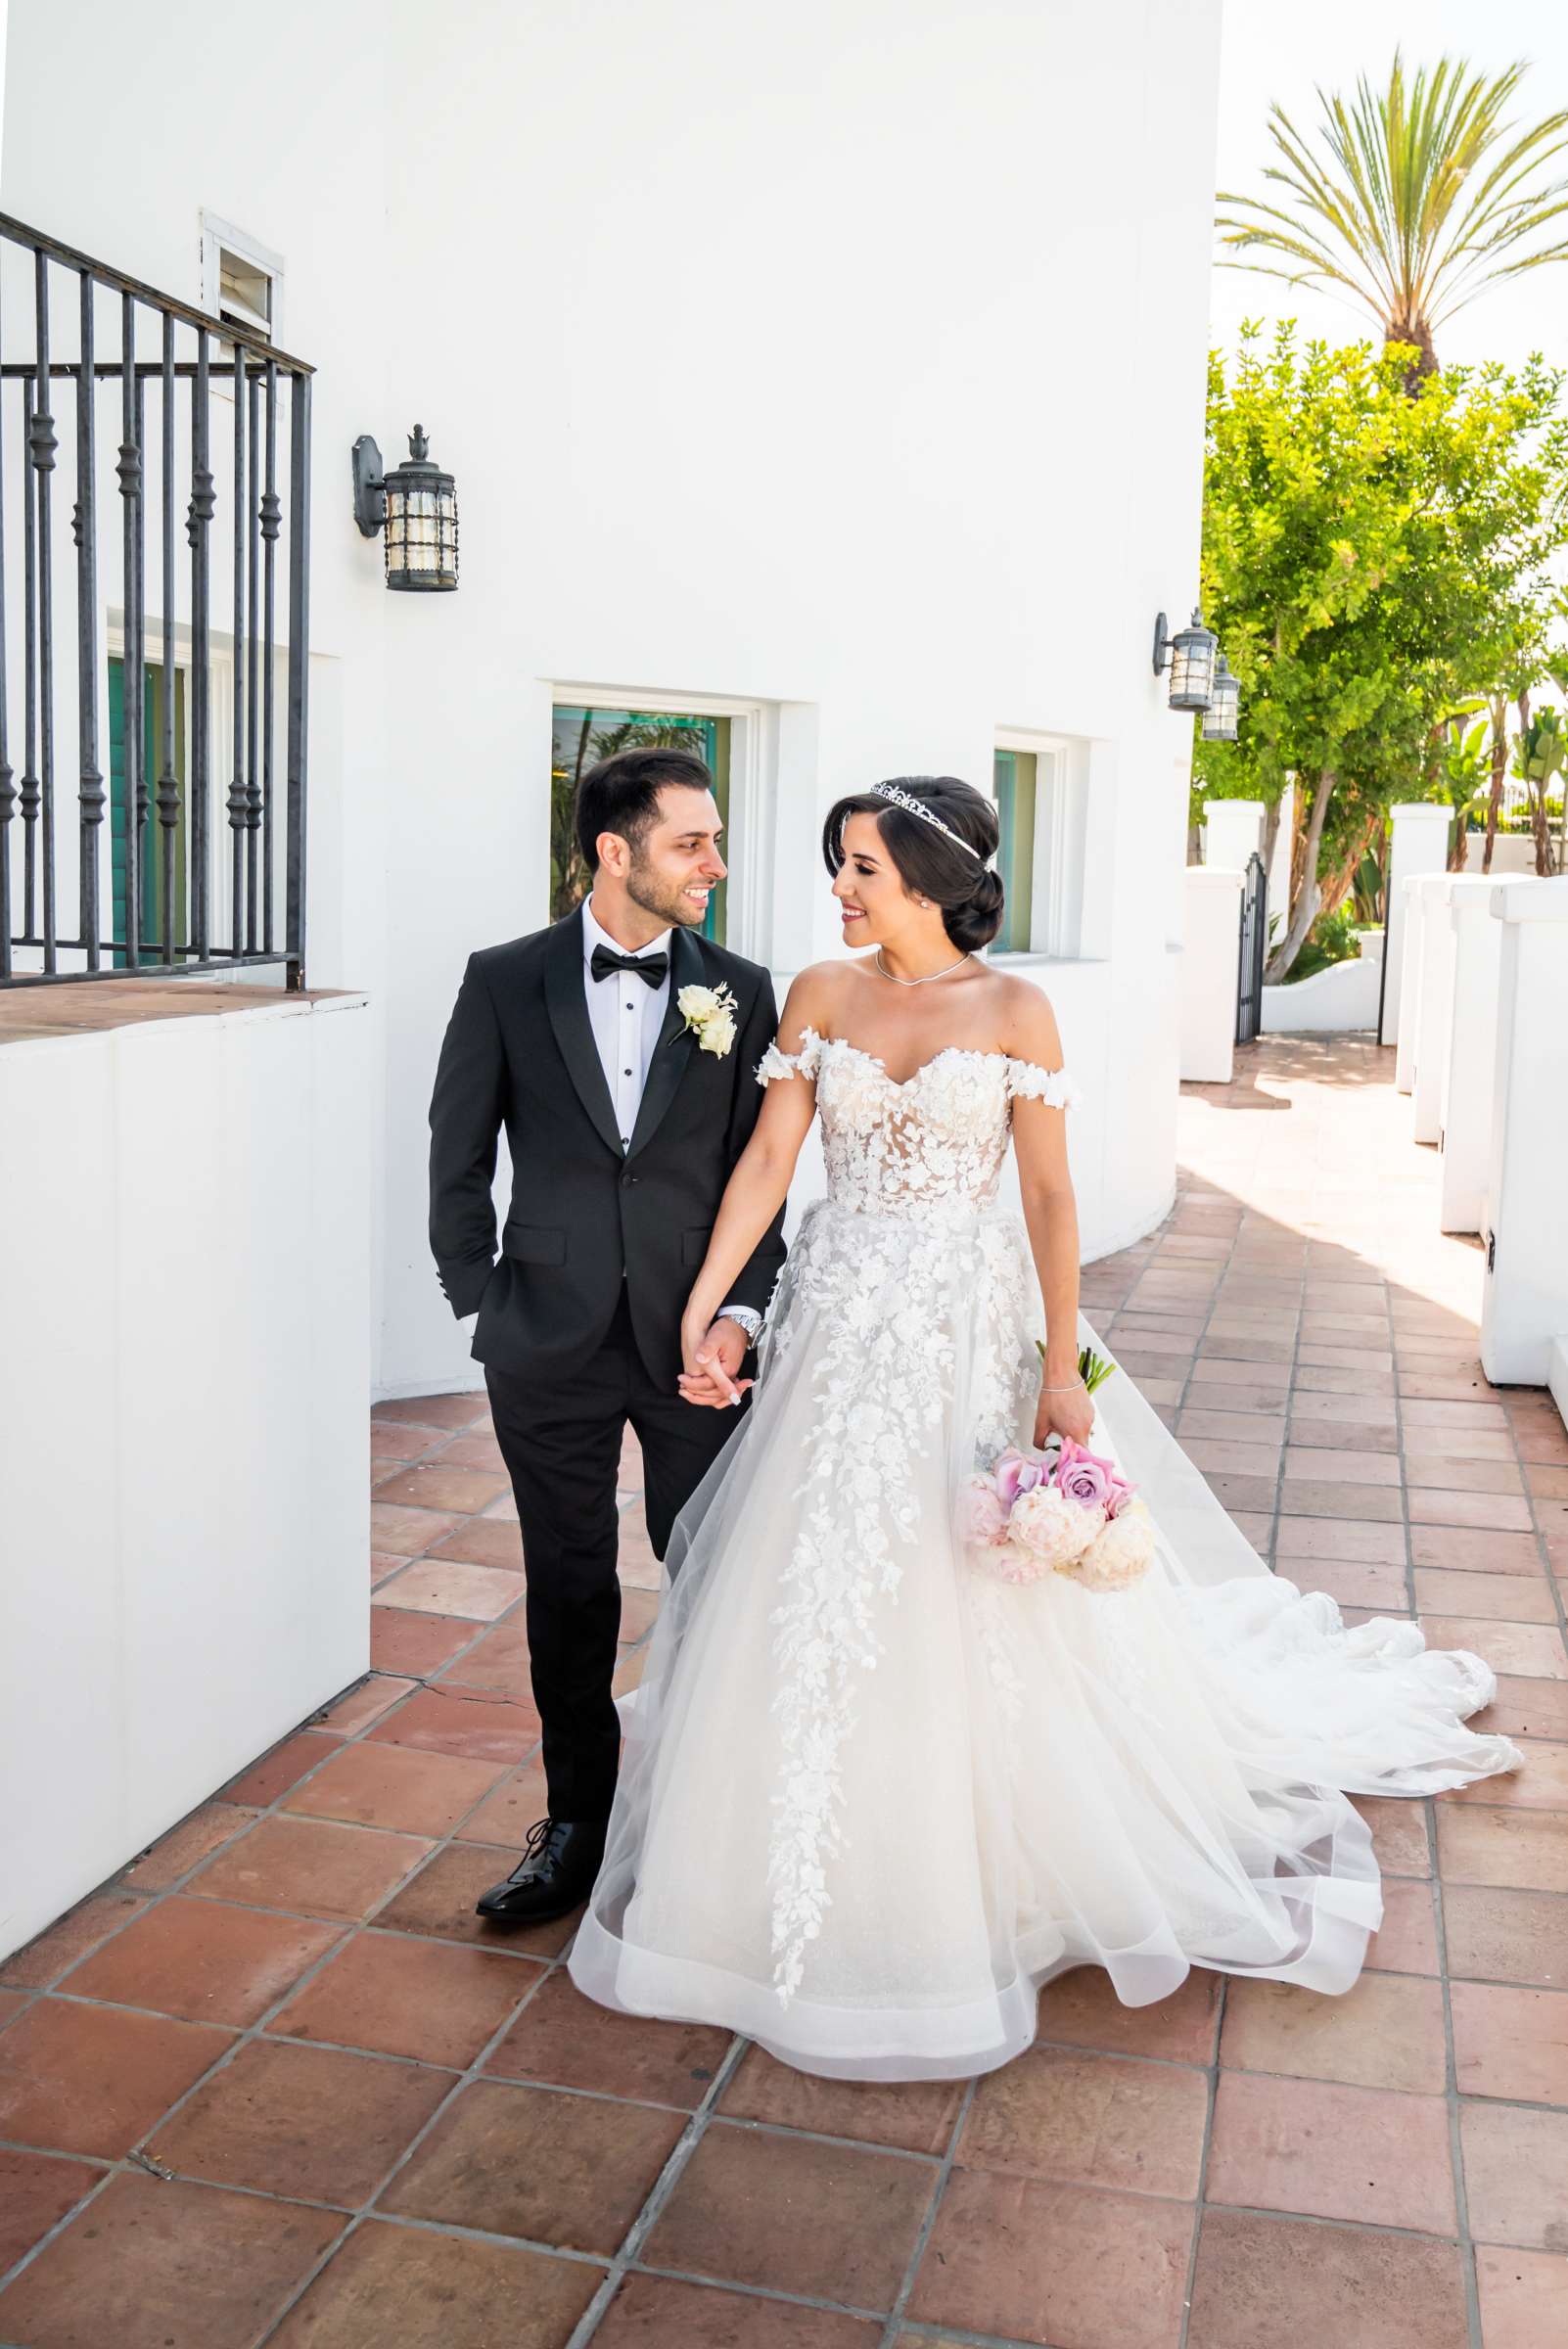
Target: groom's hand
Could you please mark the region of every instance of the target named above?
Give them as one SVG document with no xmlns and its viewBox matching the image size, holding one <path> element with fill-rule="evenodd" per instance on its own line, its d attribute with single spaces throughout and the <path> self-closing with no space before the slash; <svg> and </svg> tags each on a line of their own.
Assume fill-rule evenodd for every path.
<svg viewBox="0 0 1568 2349">
<path fill-rule="evenodd" d="M 683 1370 L 678 1381 L 679 1393 L 688 1403 L 705 1407 L 732 1407 L 754 1382 L 737 1377 L 748 1347 L 746 1333 L 733 1321 L 721 1315 L 701 1335 L 683 1332 Z"/>
</svg>

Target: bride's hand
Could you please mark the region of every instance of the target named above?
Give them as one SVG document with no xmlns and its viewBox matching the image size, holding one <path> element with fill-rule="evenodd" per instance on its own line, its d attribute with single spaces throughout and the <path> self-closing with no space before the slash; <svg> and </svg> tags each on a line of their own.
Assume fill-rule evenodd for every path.
<svg viewBox="0 0 1568 2349">
<path fill-rule="evenodd" d="M 747 1350 L 747 1337 L 735 1322 L 722 1315 L 710 1325 L 683 1321 L 681 1330 L 683 1368 L 677 1383 L 682 1399 L 699 1406 L 727 1408 L 737 1404 L 754 1382 L 736 1376 Z"/>
<path fill-rule="evenodd" d="M 1047 1368 L 1037 1409 L 1034 1442 L 1036 1450 L 1042 1449 L 1050 1435 L 1055 1434 L 1085 1446 L 1093 1429 L 1094 1404 L 1080 1379 L 1070 1384 L 1060 1373 L 1054 1379 Z"/>
</svg>

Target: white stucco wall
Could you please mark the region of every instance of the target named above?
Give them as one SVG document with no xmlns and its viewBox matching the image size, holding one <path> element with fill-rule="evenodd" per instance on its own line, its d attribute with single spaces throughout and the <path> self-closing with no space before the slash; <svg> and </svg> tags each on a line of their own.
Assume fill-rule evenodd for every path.
<svg viewBox="0 0 1568 2349">
<path fill-rule="evenodd" d="M 1375 1030 L 1382 974 L 1383 934 L 1378 931 L 1360 932 L 1360 954 L 1327 966 L 1299 980 L 1267 986 L 1262 990 L 1261 1032 L 1265 1034 L 1322 1034 Z"/>
<path fill-rule="evenodd" d="M 831 797 L 887 772 L 952 770 L 987 785 L 998 730 L 1069 739 L 1090 778 L 1082 955 L 1042 967 L 1086 1101 L 1074 1132 L 1086 1254 L 1121 1245 L 1158 1218 L 1173 1191 L 1178 947 L 1190 722 L 1168 712 L 1146 655 L 1154 612 L 1187 605 L 1196 577 L 1219 4 L 1047 0 L 803 0 L 785 17 L 712 1 L 453 2 L 438 26 L 409 2 L 277 0 L 264 21 L 170 12 L 13 0 L 1 191 L 5 208 L 189 299 L 198 293 L 197 210 L 208 206 L 285 256 L 284 345 L 316 363 L 310 981 L 366 989 L 374 1031 L 374 1378 L 389 1393 L 468 1377 L 467 1342 L 439 1298 L 425 1252 L 425 1115 L 435 1055 L 466 952 L 545 919 L 549 710 L 554 686 L 721 697 L 761 711 L 765 803 L 736 812 L 734 848 L 771 882 L 732 944 L 787 973 L 835 945 L 815 836 Z M 416 417 L 459 484 L 463 585 L 453 597 L 391 597 L 348 510 L 347 451 L 363 431 L 394 461 Z"/>
<path fill-rule="evenodd" d="M 369 1257 L 362 1214 L 367 1180 L 369 1040 L 362 1002 L 280 996 L 276 1006 L 0 1042 L 0 1195 L 5 1201 L 0 1412 L 4 1532 L 0 1622 L 0 1957 L 22 1945 L 369 1667 L 365 1574 Z"/>
</svg>

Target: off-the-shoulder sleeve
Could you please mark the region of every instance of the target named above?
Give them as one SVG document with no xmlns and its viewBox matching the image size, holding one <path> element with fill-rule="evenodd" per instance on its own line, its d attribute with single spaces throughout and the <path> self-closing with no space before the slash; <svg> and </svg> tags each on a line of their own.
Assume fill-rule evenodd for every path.
<svg viewBox="0 0 1568 2349">
<path fill-rule="evenodd" d="M 1039 1099 L 1048 1106 L 1067 1110 L 1081 1105 L 1084 1097 L 1081 1089 L 1065 1070 L 1049 1071 L 1035 1063 L 1010 1057 L 1007 1063 L 1007 1088 L 1010 1099 Z"/>
<path fill-rule="evenodd" d="M 771 1082 L 800 1077 L 814 1080 L 818 1070 L 823 1040 L 812 1028 L 806 1027 L 801 1051 L 790 1055 L 781 1049 L 776 1039 L 767 1048 L 756 1071 L 757 1082 L 764 1087 Z"/>
</svg>

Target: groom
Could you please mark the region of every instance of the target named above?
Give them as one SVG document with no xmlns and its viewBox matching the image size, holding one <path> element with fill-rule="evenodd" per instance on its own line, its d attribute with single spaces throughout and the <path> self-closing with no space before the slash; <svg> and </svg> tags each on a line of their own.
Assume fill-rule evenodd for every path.
<svg viewBox="0 0 1568 2349">
<path fill-rule="evenodd" d="M 750 1136 L 762 1099 L 754 1073 L 777 1027 L 769 974 L 699 936 L 713 891 L 726 876 L 710 770 L 684 751 L 627 750 L 597 764 L 579 783 L 574 820 L 593 890 L 582 905 L 547 930 L 471 955 L 443 1043 L 431 1107 L 431 1242 L 443 1289 L 459 1318 L 479 1310 L 472 1353 L 484 1364 L 493 1423 L 517 1500 L 524 1549 L 532 1695 L 542 1723 L 548 1816 L 533 1826 L 518 1868 L 481 1897 L 477 1913 L 505 1929 L 567 1913 L 586 1897 L 600 1863 L 617 1773 L 621 1728 L 612 1692 L 619 1628 L 617 1469 L 628 1421 L 642 1445 L 648 1535 L 661 1558 L 676 1516 L 735 1426 L 734 1416 L 681 1399 L 680 1321 L 730 1173 Z M 729 1401 L 784 1256 L 780 1216 L 749 1263 L 709 1337 L 710 1378 Z M 491 1187 L 503 1125 L 512 1163 L 511 1202 L 497 1256 Z M 683 1011 L 678 996 L 689 987 L 731 992 L 733 1015 L 700 1003 Z"/>
</svg>

